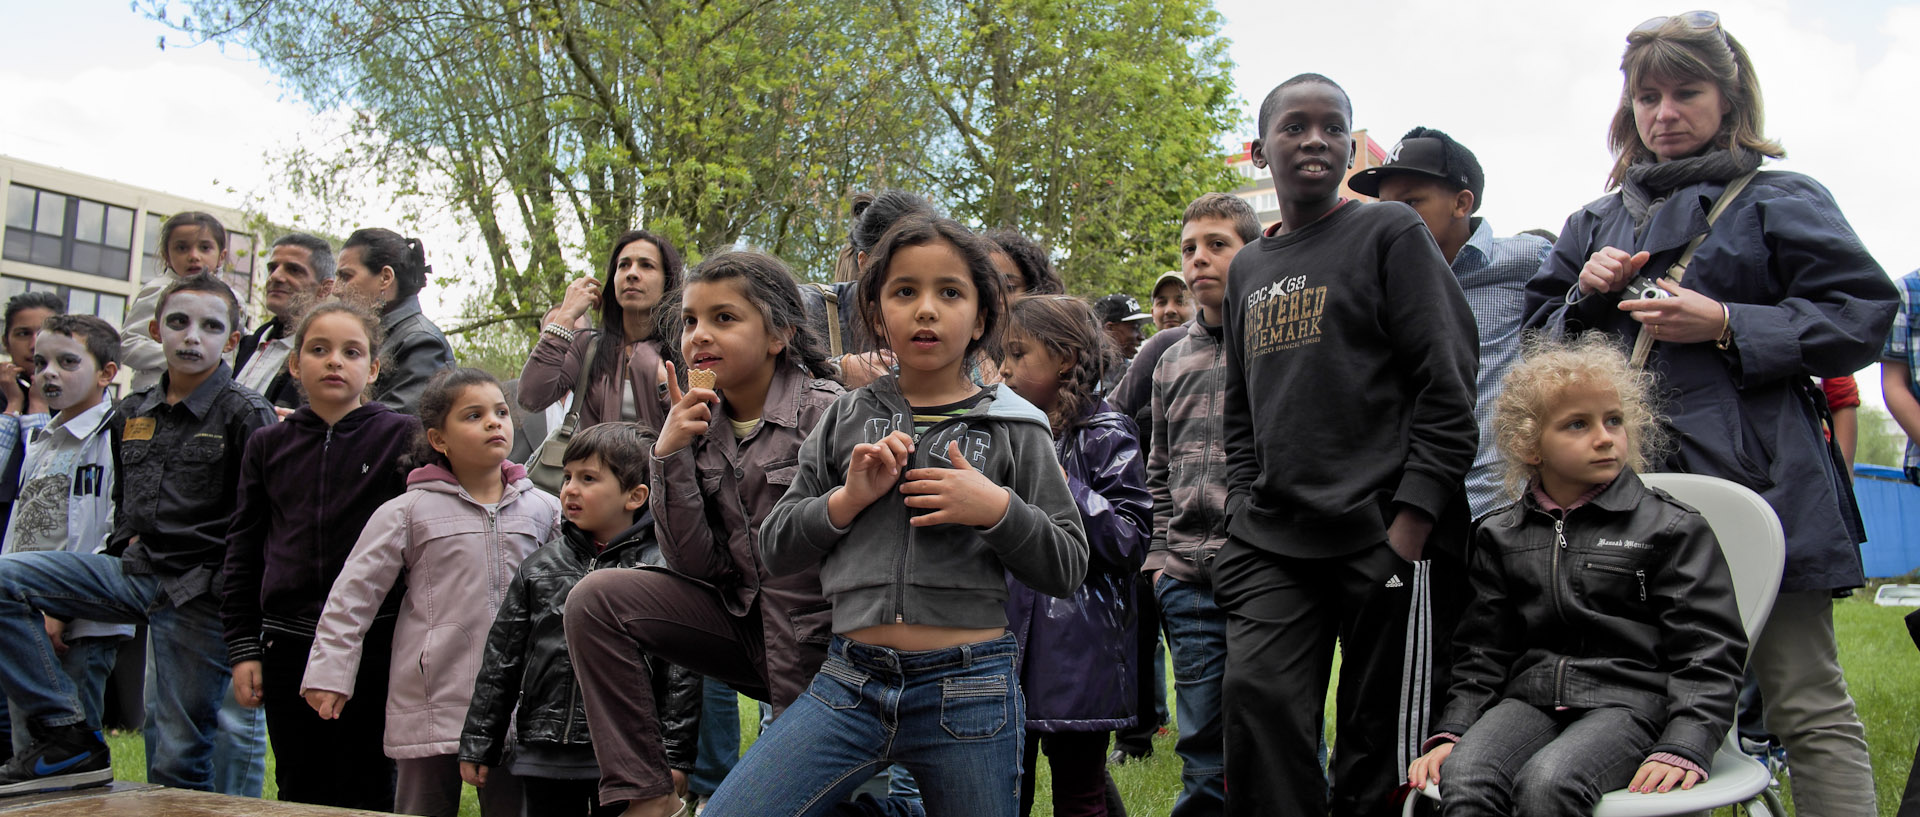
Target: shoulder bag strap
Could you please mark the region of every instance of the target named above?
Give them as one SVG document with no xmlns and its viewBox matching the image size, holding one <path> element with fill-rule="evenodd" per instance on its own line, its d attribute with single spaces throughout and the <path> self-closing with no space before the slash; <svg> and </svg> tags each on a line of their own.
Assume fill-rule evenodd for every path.
<svg viewBox="0 0 1920 817">
<path fill-rule="evenodd" d="M 1668 270 L 1665 276 L 1677 282 L 1681 282 L 1697 249 L 1711 233 L 1712 227 L 1730 204 L 1759 171 L 1755 170 L 1742 175 L 1730 182 L 1719 199 L 1714 204 L 1707 214 L 1707 230 L 1689 242 L 1682 254 Z M 1640 331 L 1636 337 L 1630 361 L 1635 368 L 1643 368 L 1654 339 L 1650 332 Z"/>
</svg>

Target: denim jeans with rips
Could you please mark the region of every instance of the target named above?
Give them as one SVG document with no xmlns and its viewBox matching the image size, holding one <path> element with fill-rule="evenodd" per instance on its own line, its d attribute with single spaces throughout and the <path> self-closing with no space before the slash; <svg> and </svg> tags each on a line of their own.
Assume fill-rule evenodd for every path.
<svg viewBox="0 0 1920 817">
<path fill-rule="evenodd" d="M 708 817 L 743 815 L 779 817 L 855 812 L 918 813 L 918 809 L 843 803 L 849 792 L 894 762 L 908 768 L 920 786 L 926 816 L 942 817 L 1012 817 L 1018 812 L 1020 770 L 1025 713 L 1015 668 L 1017 646 L 1011 633 L 989 641 L 927 651 L 903 651 L 834 638 L 826 661 L 804 695 L 788 708 L 749 752 L 709 803 Z"/>
</svg>

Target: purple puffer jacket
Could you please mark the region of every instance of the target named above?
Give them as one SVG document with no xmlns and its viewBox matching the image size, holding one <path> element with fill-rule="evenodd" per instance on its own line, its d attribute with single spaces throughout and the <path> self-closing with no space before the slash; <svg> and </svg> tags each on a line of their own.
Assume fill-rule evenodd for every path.
<svg viewBox="0 0 1920 817">
<path fill-rule="evenodd" d="M 1152 500 L 1146 488 L 1145 467 L 1133 421 L 1101 402 L 1092 407 L 1086 425 L 1055 440 L 1055 448 L 1086 530 L 1090 555 L 1085 582 L 1066 598 L 1054 598 L 1035 591 L 1009 577 L 1008 624 L 1021 645 L 1021 686 L 1026 700 L 1027 730 L 1044 733 L 1109 731 L 1133 724 L 1135 706 L 1136 618 L 1134 580 L 1143 563 L 1152 526 Z"/>
</svg>

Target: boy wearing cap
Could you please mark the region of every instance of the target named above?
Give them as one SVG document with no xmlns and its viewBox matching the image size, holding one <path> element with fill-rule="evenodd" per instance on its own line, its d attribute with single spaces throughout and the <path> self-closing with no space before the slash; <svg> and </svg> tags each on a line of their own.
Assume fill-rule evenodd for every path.
<svg viewBox="0 0 1920 817">
<path fill-rule="evenodd" d="M 1110 294 L 1094 301 L 1094 311 L 1108 338 L 1118 350 L 1123 361 L 1121 365 L 1108 372 L 1101 385 L 1103 393 L 1112 394 L 1124 376 L 1144 337 L 1143 324 L 1152 317 L 1141 310 L 1138 301 L 1131 296 L 1123 294 Z"/>
<path fill-rule="evenodd" d="M 1465 481 L 1471 513 L 1477 518 L 1504 504 L 1500 461 L 1491 427 L 1492 408 L 1506 373 L 1519 356 L 1525 285 L 1551 251 L 1552 243 L 1531 234 L 1496 239 L 1488 222 L 1473 215 L 1483 202 L 1484 174 L 1474 154 L 1442 131 L 1418 126 L 1407 132 L 1390 153 L 1388 163 L 1356 173 L 1347 184 L 1353 191 L 1382 200 L 1404 202 L 1418 213 L 1451 266 L 1476 320 L 1480 363 L 1476 380 L 1475 418 L 1479 429 L 1479 447 Z"/>
</svg>

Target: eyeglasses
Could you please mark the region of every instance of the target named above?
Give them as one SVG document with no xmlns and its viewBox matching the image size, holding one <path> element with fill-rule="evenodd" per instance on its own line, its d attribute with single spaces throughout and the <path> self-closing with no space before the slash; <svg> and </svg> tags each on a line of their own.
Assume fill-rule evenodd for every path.
<svg viewBox="0 0 1920 817">
<path fill-rule="evenodd" d="M 1698 30 L 1713 30 L 1719 27 L 1720 18 L 1716 12 L 1705 10 L 1694 10 L 1677 15 L 1652 17 L 1636 26 L 1631 33 L 1650 33 L 1656 31 L 1666 25 L 1668 21 L 1678 19 L 1689 27 Z"/>
</svg>

